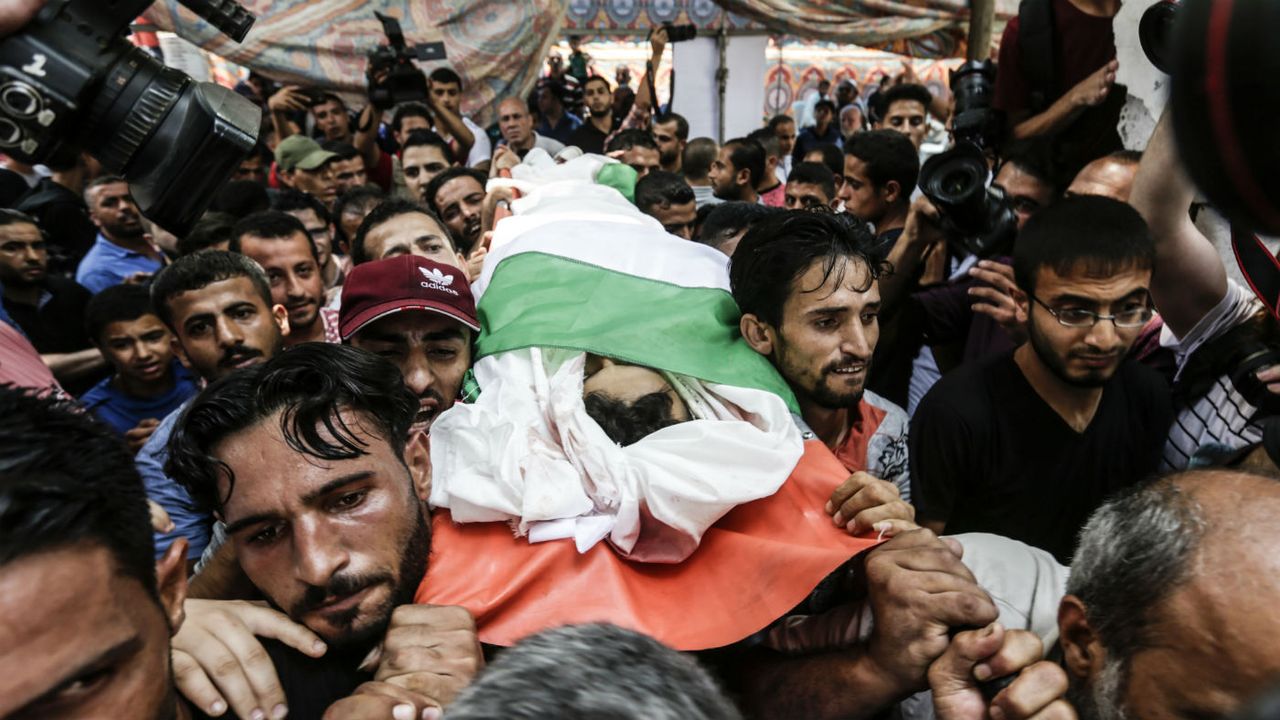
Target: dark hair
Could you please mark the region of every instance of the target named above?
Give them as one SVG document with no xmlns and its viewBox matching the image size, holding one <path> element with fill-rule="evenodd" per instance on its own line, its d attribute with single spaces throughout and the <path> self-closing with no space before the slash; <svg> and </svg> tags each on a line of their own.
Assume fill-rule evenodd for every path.
<svg viewBox="0 0 1280 720">
<path fill-rule="evenodd" d="M 646 214 L 655 206 L 667 206 L 695 202 L 695 196 L 692 189 L 682 175 L 661 171 L 652 171 L 636 183 L 634 190 L 635 205 Z"/>
<path fill-rule="evenodd" d="M 1013 164 L 1022 172 L 1049 186 L 1054 198 L 1061 193 L 1056 183 L 1057 172 L 1052 156 L 1050 144 L 1039 138 L 1032 138 L 1011 142 L 1005 145 L 1001 153 L 1001 168 L 1006 164 Z M 999 175 L 999 168 L 993 175 Z"/>
<path fill-rule="evenodd" d="M 819 163 L 805 162 L 795 166 L 787 179 L 787 183 L 798 183 L 816 185 L 830 198 L 835 198 L 835 183 L 834 176 L 826 166 Z"/>
<path fill-rule="evenodd" d="M 809 292 L 818 288 L 797 288 L 792 286 L 816 262 L 822 262 L 824 270 L 823 285 L 835 272 L 837 281 L 842 283 L 851 261 L 868 269 L 867 289 L 887 269 L 873 257 L 874 237 L 864 224 L 845 214 L 823 213 L 796 210 L 780 212 L 753 225 L 740 242 L 730 264 L 730 283 L 733 296 L 743 314 L 753 314 L 769 325 L 780 327 L 784 303 L 793 292 Z"/>
<path fill-rule="evenodd" d="M 749 170 L 750 178 L 749 185 L 754 189 L 763 178 L 766 164 L 766 152 L 759 142 L 753 139 L 744 137 L 728 140 L 722 147 L 731 147 L 729 159 L 733 166 L 734 171 L 745 169 Z"/>
<path fill-rule="evenodd" d="M 156 598 L 155 548 L 144 486 L 131 454 L 117 434 L 92 416 L 51 396 L 44 398 L 11 386 L 0 386 L 0 566 L 43 552 L 84 544 L 100 546 L 109 551 L 123 575 L 138 580 L 149 594 Z"/>
<path fill-rule="evenodd" d="M 90 191 L 99 187 L 106 185 L 120 183 L 128 183 L 123 177 L 116 175 L 102 175 L 88 182 L 85 186 L 83 192 L 83 198 L 88 206 L 92 209 L 92 203 L 89 202 L 89 197 Z"/>
<path fill-rule="evenodd" d="M 350 251 L 353 264 L 358 265 L 371 260 L 365 253 L 365 241 L 369 232 L 386 221 L 401 215 L 415 213 L 423 214 L 444 228 L 444 224 L 439 219 L 428 207 L 419 203 L 399 198 L 393 198 L 383 202 L 376 207 L 366 216 L 357 230 L 356 235 L 352 240 Z M 446 237 L 452 245 L 453 241 L 446 230 Z"/>
<path fill-rule="evenodd" d="M 678 423 L 673 414 L 673 401 L 668 393 L 659 391 L 644 395 L 629 403 L 612 397 L 602 392 L 592 392 L 584 398 L 586 412 L 614 442 L 622 446 L 628 446 L 661 429 Z"/>
<path fill-rule="evenodd" d="M 829 110 L 834 117 L 837 109 L 833 101 L 826 99 L 822 99 L 815 104 L 814 111 L 816 115 L 817 109 L 825 108 Z"/>
<path fill-rule="evenodd" d="M 239 219 L 266 210 L 270 207 L 270 199 L 266 187 L 259 183 L 249 180 L 230 181 L 216 193 L 210 205 L 210 210 L 226 214 Z"/>
<path fill-rule="evenodd" d="M 191 231 L 184 236 L 178 239 L 176 250 L 179 257 L 195 253 L 222 243 L 230 243 L 231 233 L 237 218 L 226 213 L 210 212 L 204 215 L 193 227 Z"/>
<path fill-rule="evenodd" d="M 1109 154 L 1105 157 L 1123 164 L 1132 165 L 1136 165 L 1140 163 L 1143 157 L 1143 151 L 1138 150 L 1120 149 Z"/>
<path fill-rule="evenodd" d="M 418 102 L 405 102 L 396 106 L 393 112 L 390 125 L 394 132 L 400 133 L 402 129 L 403 120 L 409 117 L 417 117 L 425 119 L 430 123 L 434 121 L 430 110 L 424 103 Z"/>
<path fill-rule="evenodd" d="M 499 655 L 449 708 L 449 720 L 539 720 L 544 717 L 565 720 L 611 719 L 625 720 L 740 720 L 740 713 L 693 656 L 677 652 L 642 634 L 603 623 L 555 628 L 531 635 Z"/>
<path fill-rule="evenodd" d="M 822 157 L 821 163 L 830 170 L 836 176 L 842 176 L 844 172 L 844 154 L 840 147 L 832 143 L 822 143 L 808 149 L 804 154 L 806 155 L 816 151 L 821 153 Z M 799 159 L 803 160 L 803 156 Z"/>
<path fill-rule="evenodd" d="M 784 114 L 779 114 L 771 118 L 767 124 L 767 128 L 772 132 L 776 134 L 779 127 L 785 124 L 794 124 L 796 120 L 792 117 Z"/>
<path fill-rule="evenodd" d="M 437 68 L 432 71 L 429 77 L 430 81 L 434 83 L 457 84 L 461 90 L 462 84 L 462 79 L 460 75 L 451 68 L 442 66 Z"/>
<path fill-rule="evenodd" d="M 769 156 L 779 157 L 780 151 L 780 142 L 774 131 L 766 127 L 752 131 L 746 137 L 759 143 L 764 150 L 767 158 Z"/>
<path fill-rule="evenodd" d="M 633 128 L 620 131 L 616 134 L 605 148 L 606 152 L 625 151 L 637 146 L 655 150 L 659 149 L 650 131 Z"/>
<path fill-rule="evenodd" d="M 312 195 L 293 189 L 285 189 L 276 196 L 272 209 L 284 213 L 313 211 L 321 222 L 326 225 L 332 223 L 332 217 L 322 202 Z"/>
<path fill-rule="evenodd" d="M 92 296 L 85 308 L 85 324 L 87 333 L 94 344 L 100 344 L 101 334 L 107 325 L 116 322 L 136 320 L 142 316 L 155 313 L 148 288 L 137 285 L 126 285 L 122 284 L 107 288 Z"/>
<path fill-rule="evenodd" d="M 782 210 L 757 203 L 734 201 L 714 204 L 702 224 L 698 241 L 719 249 L 730 238 L 764 219 L 780 212 Z"/>
<path fill-rule="evenodd" d="M 8 208 L 0 208 L 0 227 L 16 224 L 29 224 L 34 226 L 43 233 L 38 221 L 31 216 L 19 210 Z"/>
<path fill-rule="evenodd" d="M 489 177 L 481 171 L 471 168 L 457 166 L 448 168 L 433 178 L 424 189 L 426 200 L 429 207 L 437 216 L 441 215 L 440 209 L 435 200 L 436 193 L 447 183 L 460 177 L 470 177 L 478 182 L 483 191 Z"/>
<path fill-rule="evenodd" d="M 904 100 L 920 102 L 927 112 L 932 100 L 932 95 L 927 87 L 919 84 L 905 83 L 893 86 L 879 95 L 878 100 L 880 108 L 880 115 L 882 119 L 887 115 L 892 104 Z"/>
<path fill-rule="evenodd" d="M 359 152 L 351 143 L 341 140 L 325 140 L 320 143 L 321 148 L 336 155 L 332 160 L 338 160 L 345 161 L 360 158 L 361 156 Z"/>
<path fill-rule="evenodd" d="M 1090 277 L 1105 277 L 1127 269 L 1151 269 L 1154 265 L 1155 252 L 1153 240 L 1146 222 L 1131 205 L 1106 197 L 1081 195 L 1064 199 L 1039 211 L 1028 220 L 1019 233 L 1014 246 L 1013 263 L 1016 284 L 1024 293 L 1034 293 L 1037 273 L 1044 266 L 1061 276 L 1068 275 L 1081 266 Z"/>
<path fill-rule="evenodd" d="M 390 362 L 374 354 L 350 346 L 324 343 L 304 343 L 263 363 L 216 380 L 200 393 L 183 413 L 170 438 L 165 472 L 186 487 L 201 512 L 217 512 L 229 496 L 236 479 L 226 464 L 212 456 L 212 449 L 223 439 L 283 410 L 279 424 L 286 442 L 294 451 L 321 460 L 346 460 L 365 455 L 367 446 L 343 420 L 339 411 L 352 411 L 393 449 L 398 457 L 403 454 L 410 426 L 419 408 L 419 400 L 404 384 L 401 373 Z M 227 496 L 220 497 L 217 490 L 218 479 L 225 475 L 230 485 Z"/>
<path fill-rule="evenodd" d="M 306 238 L 313 259 L 318 260 L 318 252 L 313 239 L 299 219 L 280 210 L 269 210 L 251 215 L 236 223 L 233 227 L 229 250 L 238 253 L 242 252 L 242 239 L 246 234 L 263 239 L 288 239 L 299 233 Z"/>
<path fill-rule="evenodd" d="M 201 289 L 211 284 L 239 277 L 250 278 L 266 308 L 273 306 L 269 281 L 260 265 L 249 258 L 238 253 L 218 250 L 208 250 L 179 258 L 156 274 L 151 285 L 152 304 L 158 316 L 171 330 L 176 331 L 168 302 L 180 294 Z"/>
<path fill-rule="evenodd" d="M 603 76 L 596 74 L 588 77 L 583 84 L 583 90 L 585 91 L 587 85 L 594 81 L 598 81 L 604 83 L 608 92 L 612 93 L 613 87 L 611 83 Z"/>
<path fill-rule="evenodd" d="M 439 148 L 447 161 L 453 161 L 453 153 L 447 141 L 433 130 L 417 129 L 410 132 L 405 138 L 401 145 L 402 152 L 412 147 L 423 146 L 429 146 Z"/>
<path fill-rule="evenodd" d="M 845 144 L 845 155 L 852 155 L 865 163 L 868 178 L 877 189 L 882 188 L 890 181 L 896 181 L 900 186 L 899 203 L 909 204 L 911 195 L 917 184 L 919 172 L 919 160 L 916 148 L 905 134 L 892 130 L 874 130 L 853 135 Z"/>
<path fill-rule="evenodd" d="M 676 127 L 676 136 L 679 140 L 684 141 L 688 140 L 689 126 L 687 119 L 678 113 L 670 112 L 658 114 L 654 121 L 655 124 L 664 124 L 675 121 Z"/>
<path fill-rule="evenodd" d="M 340 241 L 349 245 L 352 239 L 347 237 L 342 227 L 341 218 L 352 208 L 358 208 L 362 209 L 368 206 L 375 206 L 386 199 L 386 194 L 379 188 L 375 186 L 363 186 L 350 189 L 339 196 L 336 202 L 332 215 L 335 225 L 335 238 Z"/>
<path fill-rule="evenodd" d="M 686 178 L 701 179 L 708 177 L 710 167 L 717 157 L 718 151 L 718 145 L 712 138 L 700 137 L 689 141 L 684 148 L 682 156 L 682 171 Z"/>
</svg>

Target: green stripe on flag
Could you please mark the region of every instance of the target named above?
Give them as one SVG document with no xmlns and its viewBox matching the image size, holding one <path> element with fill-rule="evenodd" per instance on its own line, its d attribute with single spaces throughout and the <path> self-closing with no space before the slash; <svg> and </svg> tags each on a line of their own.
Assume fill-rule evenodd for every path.
<svg viewBox="0 0 1280 720">
<path fill-rule="evenodd" d="M 753 351 L 740 336 L 738 321 L 740 313 L 730 294 L 721 289 L 685 287 L 630 275 L 547 253 L 526 252 L 505 259 L 497 266 L 477 308 L 482 331 L 476 343 L 479 357 L 530 347 L 554 347 L 584 351 L 721 384 L 754 388 L 772 392 L 783 398 L 793 412 L 800 412 L 790 388 L 766 358 Z"/>
</svg>

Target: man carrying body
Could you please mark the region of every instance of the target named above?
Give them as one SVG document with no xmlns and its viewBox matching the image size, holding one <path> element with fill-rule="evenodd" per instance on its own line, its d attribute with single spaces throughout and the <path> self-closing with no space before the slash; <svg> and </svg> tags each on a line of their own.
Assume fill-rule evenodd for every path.
<svg viewBox="0 0 1280 720">
<path fill-rule="evenodd" d="M 485 184 L 487 179 L 483 173 L 466 168 L 452 168 L 437 176 L 424 190 L 424 201 L 448 229 L 455 245 L 462 254 L 469 256 L 477 249 L 482 233 L 481 221 L 482 207 L 485 197 Z"/>
<path fill-rule="evenodd" d="M 639 179 L 660 168 L 660 150 L 652 134 L 648 130 L 634 129 L 625 129 L 612 136 L 605 147 L 606 154 L 635 169 Z"/>
<path fill-rule="evenodd" d="M 86 187 L 85 196 L 92 220 L 99 229 L 99 234 L 95 243 L 81 261 L 76 271 L 76 281 L 93 293 L 122 282 L 140 282 L 149 278 L 163 266 L 163 256 L 147 237 L 140 212 L 131 195 L 127 182 L 122 178 L 114 176 L 97 178 Z"/>
<path fill-rule="evenodd" d="M 964 368 L 943 378 L 924 398 L 913 417 L 911 431 L 912 497 L 925 526 L 951 533 L 978 531 L 1004 535 L 1050 551 L 1063 562 L 1071 557 L 1076 534 L 1088 516 L 1108 494 L 1139 481 L 1157 467 L 1160 448 L 1173 417 L 1168 386 L 1152 371 L 1124 358 L 1126 352 L 1151 316 L 1149 290 L 1154 250 L 1146 225 L 1131 207 L 1106 198 L 1082 197 L 1063 201 L 1036 214 L 1023 229 L 1013 252 L 1018 304 L 1027 321 L 1029 340 L 1016 350 Z"/>
<path fill-rule="evenodd" d="M 211 250 L 178 259 L 157 277 L 151 288 L 155 311 L 174 336 L 173 348 L 181 363 L 207 383 L 245 367 L 261 363 L 283 350 L 285 335 L 289 332 L 288 311 L 281 305 L 273 304 L 270 284 L 261 266 L 241 254 Z M 188 559 L 192 564 L 199 559 L 210 539 L 211 516 L 197 510 L 187 492 L 163 471 L 169 437 L 182 409 L 169 413 L 138 453 L 136 462 L 147 487 L 147 495 L 164 509 L 175 524 L 172 531 L 157 534 L 156 546 L 164 549 L 180 536 L 189 541 Z"/>
<path fill-rule="evenodd" d="M 91 300 L 86 313 L 88 332 L 114 371 L 113 375 L 97 384 L 79 399 L 83 407 L 116 430 L 135 453 L 142 447 L 162 420 L 196 393 L 197 388 L 191 374 L 174 358 L 173 337 L 152 308 L 149 290 L 140 287 L 123 285 L 106 289 Z"/>
<path fill-rule="evenodd" d="M 747 138 L 738 138 L 726 142 L 721 146 L 717 159 L 712 163 L 709 177 L 715 197 L 726 201 L 759 202 L 759 197 L 756 188 L 764 174 L 766 165 L 765 152 L 758 142 Z"/>
<path fill-rule="evenodd" d="M 635 185 L 635 204 L 642 212 L 658 220 L 667 232 L 687 240 L 692 240 L 694 222 L 697 216 L 695 197 L 692 190 L 680 175 L 663 171 L 655 171 L 640 179 Z"/>
<path fill-rule="evenodd" d="M 365 218 L 357 230 L 352 242 L 351 257 L 354 265 L 398 255 L 412 254 L 459 268 L 466 268 L 466 258 L 458 251 L 447 228 L 428 208 L 420 204 L 402 200 L 388 200 L 375 207 Z"/>
<path fill-rule="evenodd" d="M 354 270 L 343 292 L 340 325 L 344 342 L 385 358 L 397 366 L 407 386 L 419 400 L 419 408 L 410 432 L 428 432 L 432 421 L 441 413 L 449 409 L 461 395 L 464 376 L 470 367 L 472 342 L 479 329 L 469 284 L 457 268 L 412 255 L 403 255 L 361 264 Z"/>
<path fill-rule="evenodd" d="M 233 227 L 230 251 L 241 253 L 255 261 L 266 271 L 271 290 L 273 304 L 285 307 L 288 311 L 290 332 L 285 345 L 292 346 L 307 342 L 340 342 L 337 311 L 324 306 L 324 284 L 320 269 L 316 244 L 302 223 L 294 216 L 278 211 L 268 211 L 249 216 Z"/>
</svg>

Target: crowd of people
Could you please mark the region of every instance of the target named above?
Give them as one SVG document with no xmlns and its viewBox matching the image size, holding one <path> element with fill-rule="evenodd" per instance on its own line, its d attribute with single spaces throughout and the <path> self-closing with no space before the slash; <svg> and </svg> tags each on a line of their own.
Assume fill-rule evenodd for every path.
<svg viewBox="0 0 1280 720">
<path fill-rule="evenodd" d="M 1028 68 L 1015 19 L 1002 39 L 993 106 L 1009 119 L 1006 137 L 988 152 L 992 183 L 1016 219 L 1016 239 L 978 257 L 919 188 L 922 163 L 943 148 L 952 105 L 905 73 L 865 96 L 850 79 L 739 139 L 690 138 L 690 122 L 654 96 L 652 81 L 599 76 L 577 37 L 567 64 L 556 59 L 528 97 L 502 98 L 488 130 L 465 115 L 467 84 L 448 66 L 431 71 L 423 100 L 385 108 L 252 75 L 238 90 L 263 108 L 262 137 L 190 232 L 176 237 L 144 218 L 125 178 L 106 174 L 88 153 L 47 167 L 0 159 L 0 718 L 812 718 L 935 717 L 951 719 L 1225 717 L 1244 708 L 1280 675 L 1280 582 L 1271 574 L 1280 513 L 1280 328 L 1193 221 L 1195 195 L 1166 117 L 1141 152 L 1120 146 L 1112 22 L 1119 0 L 1051 0 L 1059 47 L 1052 89 Z M 651 33 L 650 74 L 666 59 L 666 30 Z"/>
</svg>

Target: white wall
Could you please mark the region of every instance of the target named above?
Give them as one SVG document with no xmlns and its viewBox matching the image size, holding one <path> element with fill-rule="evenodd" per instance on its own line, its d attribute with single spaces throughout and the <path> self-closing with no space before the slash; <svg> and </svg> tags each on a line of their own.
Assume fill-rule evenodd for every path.
<svg viewBox="0 0 1280 720">
<path fill-rule="evenodd" d="M 726 50 L 726 66 L 728 70 L 725 114 L 725 137 L 719 137 L 720 100 L 716 72 L 720 65 L 717 41 L 715 37 L 700 37 L 691 41 L 674 44 L 675 90 L 673 109 L 688 119 L 690 124 L 690 137 L 711 137 L 718 141 L 741 136 L 761 127 L 768 37 L 764 36 L 734 36 L 729 38 Z"/>
</svg>

